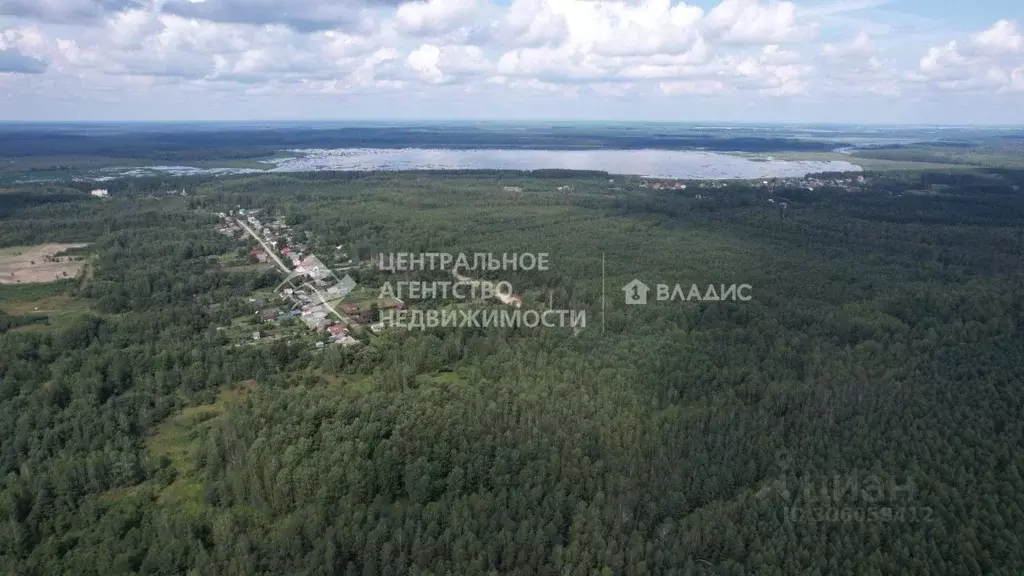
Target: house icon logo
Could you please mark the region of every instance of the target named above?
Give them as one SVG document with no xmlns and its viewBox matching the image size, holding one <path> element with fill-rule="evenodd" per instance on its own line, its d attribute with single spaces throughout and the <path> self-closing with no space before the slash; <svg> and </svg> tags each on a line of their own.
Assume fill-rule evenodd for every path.
<svg viewBox="0 0 1024 576">
<path fill-rule="evenodd" d="M 647 295 L 650 289 L 650 288 L 638 279 L 635 279 L 626 285 L 622 289 L 625 295 L 625 301 L 627 305 L 645 305 L 647 302 Z"/>
</svg>

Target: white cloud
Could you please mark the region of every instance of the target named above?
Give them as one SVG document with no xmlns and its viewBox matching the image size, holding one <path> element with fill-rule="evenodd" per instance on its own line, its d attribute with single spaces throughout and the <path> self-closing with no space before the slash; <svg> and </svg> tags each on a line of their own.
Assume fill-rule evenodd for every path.
<svg viewBox="0 0 1024 576">
<path fill-rule="evenodd" d="M 817 67 L 819 73 L 815 81 L 815 90 L 840 97 L 858 94 L 864 94 L 895 97 L 901 95 L 902 76 L 895 61 L 888 56 L 865 31 L 861 31 L 857 36 L 848 41 L 824 44 L 820 52 L 820 60 Z"/>
<path fill-rule="evenodd" d="M 548 82 L 598 80 L 607 78 L 611 72 L 603 66 L 604 60 L 570 45 L 557 48 L 542 47 L 521 49 L 507 52 L 501 56 L 496 65 L 498 75 L 527 77 Z"/>
<path fill-rule="evenodd" d="M 12 28 L 0 30 L 0 50 L 16 50 L 22 53 L 35 57 L 42 58 L 48 55 L 50 41 L 36 26 L 29 26 L 28 27 Z"/>
<path fill-rule="evenodd" d="M 945 44 L 929 48 L 919 62 L 917 70 L 907 76 L 910 80 L 945 91 L 987 91 L 1016 92 L 1024 90 L 1021 81 L 1021 72 L 1024 68 L 1024 58 L 1020 57 L 1024 49 L 1024 39 L 1017 30 L 1015 23 L 1005 20 L 999 20 L 986 30 L 973 34 L 965 41 L 952 40 Z"/>
<path fill-rule="evenodd" d="M 832 57 L 861 57 L 870 56 L 876 54 L 878 50 L 874 42 L 866 32 L 862 31 L 858 36 L 849 42 L 836 44 L 825 44 L 822 51 L 824 55 Z"/>
<path fill-rule="evenodd" d="M 453 81 L 461 77 L 483 73 L 492 67 L 478 46 L 438 46 L 430 44 L 423 44 L 406 57 L 406 66 L 417 75 L 420 80 L 428 83 L 439 84 Z"/>
<path fill-rule="evenodd" d="M 437 36 L 446 34 L 458 28 L 472 24 L 484 11 L 485 5 L 475 0 L 428 0 L 410 2 L 400 5 L 395 14 L 395 20 L 401 33 L 423 36 Z"/>
<path fill-rule="evenodd" d="M 662 82 L 659 85 L 660 90 L 666 95 L 672 96 L 679 95 L 709 95 L 722 94 L 730 91 L 726 84 L 718 80 L 697 80 L 691 81 Z"/>
<path fill-rule="evenodd" d="M 820 17 L 859 11 L 880 7 L 893 2 L 895 0 L 836 0 L 836 1 L 808 6 L 801 10 L 809 15 Z"/>
<path fill-rule="evenodd" d="M 350 31 L 368 30 L 375 25 L 374 4 L 396 5 L 398 0 L 289 0 L 285 2 L 281 0 L 155 0 L 163 12 L 191 19 L 197 19 L 224 23 L 285 26 L 300 32 L 309 32 L 339 29 Z M 123 2 L 128 0 L 103 0 Z"/>
<path fill-rule="evenodd" d="M 724 0 L 711 10 L 706 19 L 706 26 L 727 42 L 752 43 L 775 43 L 807 38 L 809 30 L 798 25 L 796 4 L 787 1 L 763 3 L 758 0 Z"/>
<path fill-rule="evenodd" d="M 928 77 L 940 77 L 946 75 L 962 73 L 969 63 L 968 59 L 961 55 L 956 41 L 951 41 L 942 46 L 931 47 L 921 59 L 919 65 L 920 71 Z"/>
<path fill-rule="evenodd" d="M 999 20 L 990 28 L 974 35 L 973 39 L 976 44 L 981 47 L 995 52 L 1004 53 L 1013 53 L 1021 51 L 1024 46 L 1024 37 L 1017 31 L 1016 23 L 1006 20 Z"/>
<path fill-rule="evenodd" d="M 885 0 L 842 0 L 816 4 L 805 0 L 721 0 L 704 8 L 679 0 L 513 0 L 508 5 L 494 0 L 344 0 L 332 3 L 327 0 L 206 0 L 189 5 L 187 0 L 46 0 L 30 5 L 27 0 L 6 0 L 0 13 L 18 12 L 17 25 L 0 30 L 0 73 L 34 76 L 32 86 L 59 86 L 83 99 L 115 98 L 121 86 L 126 97 L 149 90 L 180 89 L 201 106 L 202 99 L 286 95 L 298 102 L 308 97 L 411 90 L 420 95 L 443 94 L 458 111 L 458 99 L 472 92 L 475 98 L 514 104 L 518 96 L 568 97 L 599 102 L 602 97 L 649 102 L 715 95 L 737 104 L 764 102 L 769 108 L 788 98 L 841 101 L 853 94 L 894 97 L 929 91 L 1006 93 L 1024 90 L 1024 40 L 1017 22 L 1003 19 L 984 30 L 966 31 L 896 47 L 885 27 L 851 15 L 883 4 Z M 0 96 L 0 103 L 12 104 L 18 96 Z"/>
<path fill-rule="evenodd" d="M 525 47 L 534 47 L 561 43 L 569 36 L 566 14 L 553 11 L 549 0 L 512 0 L 501 21 L 496 26 L 495 36 L 504 44 Z"/>
<path fill-rule="evenodd" d="M 48 22 L 73 23 L 87 23 L 95 21 L 108 14 L 127 9 L 138 7 L 144 4 L 143 0 L 3 0 L 0 4 L 0 15 L 6 15 L 18 18 L 32 19 Z"/>
</svg>

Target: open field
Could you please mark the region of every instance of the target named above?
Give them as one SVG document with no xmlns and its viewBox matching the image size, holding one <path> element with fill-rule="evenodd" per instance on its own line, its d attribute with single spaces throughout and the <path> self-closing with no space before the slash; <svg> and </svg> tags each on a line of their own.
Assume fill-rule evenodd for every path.
<svg viewBox="0 0 1024 576">
<path fill-rule="evenodd" d="M 0 286 L 0 312 L 14 316 L 35 317 L 46 317 L 46 323 L 30 323 L 12 329 L 24 332 L 37 332 L 49 330 L 55 326 L 63 326 L 90 312 L 89 304 L 87 300 L 71 296 L 67 292 L 78 283 L 73 278 L 58 281 L 32 284 L 17 284 Z"/>
<path fill-rule="evenodd" d="M 48 298 L 65 294 L 75 283 L 75 279 L 65 279 L 60 281 L 38 284 L 16 284 L 0 285 L 0 309 L 17 304 L 34 303 Z"/>
<path fill-rule="evenodd" d="M 76 276 L 85 263 L 85 259 L 77 260 L 67 256 L 54 256 L 70 249 L 84 247 L 88 244 L 64 244 L 50 243 L 34 246 L 0 249 L 0 284 L 17 284 L 42 283 Z"/>
<path fill-rule="evenodd" d="M 13 315 L 46 316 L 51 324 L 61 324 L 88 313 L 89 309 L 87 301 L 70 297 L 65 295 L 58 295 L 35 300 L 8 300 L 0 299 L 0 311 Z M 18 328 L 22 330 L 43 330 L 42 325 L 32 325 Z"/>
</svg>

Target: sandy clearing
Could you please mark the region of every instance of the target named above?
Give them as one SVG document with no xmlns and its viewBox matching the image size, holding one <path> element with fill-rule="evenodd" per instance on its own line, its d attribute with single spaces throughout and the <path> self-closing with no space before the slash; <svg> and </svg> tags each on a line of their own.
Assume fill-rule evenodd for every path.
<svg viewBox="0 0 1024 576">
<path fill-rule="evenodd" d="M 54 260 L 53 255 L 72 248 L 80 248 L 88 245 L 83 243 L 63 244 L 50 243 L 35 246 L 17 247 L 0 249 L 0 284 L 13 284 L 44 283 L 62 279 L 75 277 L 85 264 L 85 258 L 74 260 L 66 256 L 60 256 Z"/>
</svg>

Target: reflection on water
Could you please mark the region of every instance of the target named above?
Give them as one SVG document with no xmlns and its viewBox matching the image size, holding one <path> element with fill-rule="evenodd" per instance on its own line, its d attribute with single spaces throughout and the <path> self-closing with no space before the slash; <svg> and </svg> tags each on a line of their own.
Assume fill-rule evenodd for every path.
<svg viewBox="0 0 1024 576">
<path fill-rule="evenodd" d="M 330 170 L 433 170 L 480 169 L 523 170 L 552 169 L 592 170 L 657 178 L 704 179 L 752 179 L 786 177 L 801 177 L 809 173 L 861 171 L 860 166 L 844 161 L 782 161 L 769 158 L 758 160 L 728 154 L 699 151 L 635 150 L 598 150 L 578 151 L 556 150 L 507 150 L 485 149 L 465 150 L 408 148 L 402 149 L 348 149 L 289 150 L 296 156 L 262 161 L 269 169 L 243 168 L 201 168 L 186 166 L 159 166 L 103 168 L 80 179 L 99 181 L 122 177 L 134 177 L 168 174 L 178 176 L 243 174 L 273 172 L 300 172 Z"/>
<path fill-rule="evenodd" d="M 489 169 L 524 170 L 545 169 L 599 170 L 614 174 L 628 174 L 664 178 L 715 179 L 745 179 L 779 177 L 799 177 L 808 173 L 830 171 L 861 171 L 860 166 L 844 161 L 784 161 L 772 160 L 758 161 L 727 154 L 698 151 L 636 150 L 599 150 L 577 151 L 555 150 L 490 150 L 408 149 L 372 149 L 292 150 L 301 157 L 274 160 L 273 172 L 332 170 L 380 170 Z"/>
</svg>

